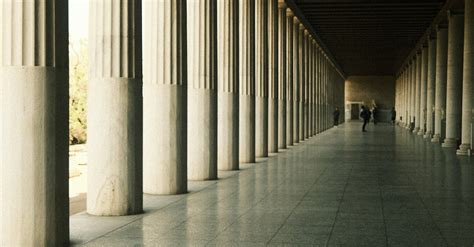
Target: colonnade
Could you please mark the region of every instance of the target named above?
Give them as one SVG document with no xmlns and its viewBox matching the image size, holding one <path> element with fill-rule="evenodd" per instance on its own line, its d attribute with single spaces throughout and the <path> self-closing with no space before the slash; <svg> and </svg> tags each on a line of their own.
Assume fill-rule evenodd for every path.
<svg viewBox="0 0 474 247">
<path fill-rule="evenodd" d="M 301 16 L 280 0 L 189 0 L 143 1 L 108 1 L 90 0 L 90 75 L 88 91 L 88 169 L 87 212 L 92 215 L 111 216 L 137 214 L 143 212 L 143 194 L 177 194 L 187 192 L 187 180 L 217 180 L 219 170 L 239 170 L 239 163 L 249 163 L 305 140 L 332 127 L 332 112 L 335 107 L 344 108 L 344 79 Z M 4 0 L 0 4 L 0 117 L 0 179 L 1 245 L 40 246 L 64 245 L 68 243 L 68 40 L 67 1 L 55 0 L 47 2 Z"/>
<path fill-rule="evenodd" d="M 400 126 L 404 127 L 435 143 L 439 143 L 445 148 L 457 149 L 457 155 L 470 155 L 472 151 L 473 120 L 474 80 L 473 68 L 474 64 L 474 6 L 472 0 L 465 0 L 463 8 L 458 6 L 454 9 L 449 9 L 439 14 L 440 18 L 436 18 L 419 43 L 398 74 L 396 88 L 396 107 L 399 116 L 397 120 Z"/>
</svg>

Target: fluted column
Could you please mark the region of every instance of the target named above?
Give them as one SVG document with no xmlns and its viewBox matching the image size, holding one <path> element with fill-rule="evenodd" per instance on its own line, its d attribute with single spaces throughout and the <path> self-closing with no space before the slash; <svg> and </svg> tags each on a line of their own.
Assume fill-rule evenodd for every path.
<svg viewBox="0 0 474 247">
<path fill-rule="evenodd" d="M 309 87 L 311 79 L 311 55 L 310 36 L 309 32 L 306 28 L 305 30 L 304 51 L 304 68 L 305 66 L 304 72 L 305 76 L 303 98 L 304 96 L 304 131 L 303 135 L 305 139 L 309 138 L 309 95 L 310 87 Z"/>
<path fill-rule="evenodd" d="M 427 91 L 428 59 L 428 47 L 424 45 L 422 49 L 421 60 L 421 73 L 420 100 L 420 128 L 418 132 L 418 136 L 423 136 L 426 130 L 426 114 L 427 110 L 426 107 Z"/>
<path fill-rule="evenodd" d="M 256 151 L 256 157 L 268 157 L 268 89 L 268 75 L 269 58 L 268 55 L 268 0 L 255 0 L 255 60 L 256 58 L 255 67 L 255 72 L 256 94 L 255 98 L 256 106 L 256 145 L 255 143 Z"/>
<path fill-rule="evenodd" d="M 300 68 L 299 67 L 300 79 L 299 84 L 300 88 L 299 92 L 299 133 L 298 133 L 300 141 L 303 141 L 305 138 L 304 134 L 305 128 L 305 90 L 306 76 L 305 72 L 306 66 L 305 58 L 306 54 L 306 50 L 305 42 L 306 44 L 305 33 L 305 29 L 303 24 L 301 23 L 299 27 L 299 52 L 300 54 L 299 58 Z"/>
<path fill-rule="evenodd" d="M 286 8 L 286 25 L 287 31 L 286 36 L 287 48 L 286 46 L 287 56 L 286 62 L 287 80 L 287 90 L 286 123 L 286 142 L 287 146 L 294 145 L 294 111 L 295 107 L 294 94 L 294 85 L 295 81 L 294 64 L 294 15 L 290 8 Z"/>
<path fill-rule="evenodd" d="M 218 156 L 218 170 L 239 170 L 239 43 L 239 0 L 229 0 L 227 1 L 217 1 L 218 23 L 218 82 Z"/>
<path fill-rule="evenodd" d="M 186 5 L 182 1 L 172 0 L 168 3 L 145 0 L 144 5 L 144 88 L 143 93 L 144 109 L 143 124 L 144 128 L 143 145 L 143 189 L 145 193 L 156 194 L 172 194 L 185 193 L 187 189 L 187 137 L 186 133 L 187 113 L 187 93 L 186 26 Z"/>
<path fill-rule="evenodd" d="M 121 1 L 107 1 L 89 0 L 91 29 L 89 33 L 90 69 L 90 78 L 88 88 L 88 177 L 87 208 L 88 213 L 93 215 L 112 216 L 134 214 L 142 212 L 143 208 L 143 187 L 142 182 L 143 170 L 142 129 L 143 121 L 142 76 L 142 62 L 141 1 L 131 1 L 124 5 Z"/>
<path fill-rule="evenodd" d="M 286 3 L 283 1 L 279 1 L 278 6 L 278 40 L 279 38 L 278 47 L 278 59 L 279 63 L 278 84 L 278 94 L 279 92 L 278 102 L 280 107 L 279 116 L 279 120 L 278 124 L 279 128 L 278 142 L 279 142 L 278 146 L 281 150 L 287 148 L 287 138 L 286 111 L 287 82 L 287 55 L 286 51 L 287 47 L 287 33 L 286 26 L 287 28 L 286 17 Z"/>
<path fill-rule="evenodd" d="M 417 86 L 416 79 L 417 78 L 416 75 L 417 62 L 416 56 L 415 56 L 412 61 L 411 68 L 411 89 L 410 98 L 411 96 L 410 105 L 411 103 L 410 116 L 411 114 L 409 129 L 410 131 L 411 125 L 412 125 L 415 123 L 416 113 L 416 84 Z"/>
<path fill-rule="evenodd" d="M 240 113 L 239 118 L 240 123 L 239 138 L 239 159 L 241 163 L 255 163 L 255 77 L 255 2 L 252 0 L 240 0 L 239 9 L 239 31 L 240 35 L 239 39 L 240 81 L 239 85 L 240 89 Z"/>
<path fill-rule="evenodd" d="M 300 23 L 299 19 L 295 16 L 294 18 L 293 35 L 293 41 L 294 47 L 293 51 L 294 57 L 293 63 L 294 67 L 293 69 L 294 77 L 293 85 L 294 93 L 294 117 L 293 115 L 294 123 L 294 143 L 300 143 L 300 134 L 299 136 L 300 128 L 300 90 L 301 86 L 300 84 L 301 80 L 300 67 L 301 67 L 300 60 Z"/>
<path fill-rule="evenodd" d="M 430 37 L 428 47 L 429 51 L 428 52 L 428 64 L 427 87 L 427 129 L 424 138 L 431 139 L 434 132 L 434 118 L 435 96 L 435 92 L 436 70 L 436 40 L 434 37 Z"/>
<path fill-rule="evenodd" d="M 69 242 L 68 153 L 68 28 L 68 6 L 67 1 L 53 0 L 47 2 L 38 1 L 1 0 L 0 5 L 0 168 L 0 246 L 66 246 Z"/>
<path fill-rule="evenodd" d="M 278 23 L 279 17 L 278 0 L 268 0 L 268 24 L 269 44 L 268 52 L 269 60 L 269 68 L 268 72 L 269 76 L 269 126 L 268 151 L 271 153 L 278 153 L 279 116 L 283 110 L 286 114 L 286 109 L 279 105 L 278 74 L 279 76 L 279 59 L 278 55 L 279 49 L 278 45 L 279 43 L 279 21 Z M 286 20 L 285 16 L 282 17 Z"/>
<path fill-rule="evenodd" d="M 416 85 L 414 97 L 415 97 L 414 103 L 415 101 L 414 117 L 415 127 L 413 131 L 416 135 L 420 129 L 420 119 L 421 119 L 420 115 L 421 109 L 420 111 L 421 99 L 421 71 L 422 65 L 421 67 L 422 60 L 422 56 L 421 51 L 418 51 L 416 56 L 415 69 L 415 83 Z"/>
<path fill-rule="evenodd" d="M 442 146 L 445 148 L 456 148 L 461 138 L 461 124 L 462 102 L 463 58 L 463 45 L 464 17 L 463 13 L 458 13 L 450 12 L 448 15 L 449 26 L 448 33 L 448 54 L 447 77 L 446 106 L 446 137 Z"/>
<path fill-rule="evenodd" d="M 313 38 L 312 41 L 312 54 L 311 52 L 312 60 L 312 80 L 311 84 L 310 101 L 310 109 L 311 109 L 310 113 L 311 125 L 310 132 L 310 136 L 314 136 L 315 134 L 315 88 L 317 75 L 316 74 L 316 52 L 317 48 L 316 46 L 316 42 Z"/>
<path fill-rule="evenodd" d="M 218 168 L 217 161 L 217 145 L 218 141 L 217 132 L 217 75 L 217 0 L 187 0 L 188 13 L 187 17 L 188 37 L 188 131 L 188 180 L 208 180 L 217 179 L 217 172 Z"/>
<path fill-rule="evenodd" d="M 474 4 L 472 0 L 465 1 L 464 38 L 463 75 L 462 94 L 462 128 L 461 145 L 457 153 L 459 155 L 468 155 L 471 148 L 471 136 L 473 133 L 471 129 L 473 112 L 472 110 L 473 106 L 473 95 L 474 86 L 473 88 L 474 76 L 473 70 L 474 62 Z"/>
<path fill-rule="evenodd" d="M 319 46 L 318 53 L 318 71 L 317 90 L 317 133 L 321 133 L 323 128 L 322 127 L 322 121 L 321 123 L 322 115 L 322 85 L 323 77 L 322 79 L 323 73 L 322 74 L 323 66 L 323 55 L 320 47 Z"/>
<path fill-rule="evenodd" d="M 433 143 L 441 143 L 442 125 L 442 121 L 445 117 L 446 97 L 447 75 L 447 64 L 448 42 L 448 30 L 446 26 L 438 26 L 437 29 L 436 59 L 436 70 L 435 93 L 435 113 L 434 134 L 432 140 Z"/>
</svg>

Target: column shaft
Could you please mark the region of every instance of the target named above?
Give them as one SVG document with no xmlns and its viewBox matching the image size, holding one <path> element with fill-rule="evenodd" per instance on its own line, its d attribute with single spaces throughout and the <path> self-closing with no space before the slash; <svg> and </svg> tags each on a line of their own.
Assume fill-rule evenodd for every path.
<svg viewBox="0 0 474 247">
<path fill-rule="evenodd" d="M 268 157 L 268 89 L 269 77 L 268 70 L 269 63 L 268 56 L 268 0 L 255 0 L 255 13 L 256 11 L 255 20 L 255 60 L 256 58 L 255 71 L 256 95 L 255 97 L 256 107 L 256 157 Z"/>
<path fill-rule="evenodd" d="M 228 1 L 217 1 L 218 21 L 218 116 L 218 170 L 239 170 L 239 43 L 239 0 L 230 0 Z"/>
<path fill-rule="evenodd" d="M 301 80 L 300 67 L 301 66 L 300 61 L 300 22 L 296 16 L 294 18 L 294 26 L 293 30 L 294 32 L 293 37 L 294 51 L 293 49 L 294 58 L 293 62 L 294 68 L 293 72 L 294 74 L 294 82 L 293 80 L 294 88 L 294 118 L 293 116 L 294 122 L 294 143 L 300 143 L 300 138 L 299 134 L 300 130 L 300 92 L 301 85 L 300 84 Z"/>
<path fill-rule="evenodd" d="M 269 137 L 268 144 L 270 153 L 278 153 L 279 117 L 286 109 L 279 105 L 278 74 L 279 76 L 279 59 L 278 55 L 279 49 L 278 45 L 279 43 L 279 25 L 278 21 L 279 19 L 278 0 L 268 0 L 268 22 L 269 44 L 269 50 L 268 54 L 269 58 L 269 129 Z"/>
<path fill-rule="evenodd" d="M 287 85 L 286 81 L 287 77 L 287 55 L 286 51 L 287 47 L 287 33 L 286 26 L 287 28 L 286 17 L 286 3 L 280 1 L 278 7 L 278 25 L 279 33 L 278 31 L 279 39 L 278 47 L 279 65 L 278 84 L 279 98 L 278 96 L 280 109 L 279 113 L 279 133 L 278 137 L 279 145 L 278 145 L 281 150 L 287 148 L 287 139 L 286 111 L 286 107 Z"/>
<path fill-rule="evenodd" d="M 217 134 L 218 130 L 217 119 L 217 21 L 217 0 L 187 0 L 188 52 L 188 164 L 188 180 L 208 180 L 217 179 L 217 147 L 218 139 Z"/>
<path fill-rule="evenodd" d="M 415 97 L 414 103 L 415 101 L 414 117 L 415 127 L 413 131 L 413 133 L 417 133 L 420 129 L 420 122 L 421 116 L 420 118 L 421 92 L 421 67 L 422 59 L 421 51 L 419 51 L 416 56 L 415 69 L 415 83 L 416 85 L 414 97 Z"/>
<path fill-rule="evenodd" d="M 311 79 L 311 53 L 310 38 L 309 31 L 305 29 L 305 56 L 304 54 L 305 67 L 304 74 L 305 72 L 304 90 L 303 95 L 304 93 L 304 132 L 303 134 L 305 139 L 309 138 L 309 100 L 310 85 Z"/>
<path fill-rule="evenodd" d="M 299 74 L 300 72 L 300 79 L 299 84 L 300 88 L 299 92 L 299 138 L 302 142 L 305 138 L 304 134 L 305 128 L 305 90 L 306 76 L 305 72 L 306 66 L 305 58 L 306 52 L 306 48 L 305 29 L 303 24 L 300 24 L 299 29 L 299 51 L 300 55 L 299 57 L 300 69 Z"/>
<path fill-rule="evenodd" d="M 446 96 L 447 76 L 447 69 L 448 37 L 448 31 L 446 27 L 439 26 L 437 31 L 436 62 L 436 70 L 435 93 L 435 113 L 434 130 L 434 134 L 432 140 L 433 143 L 440 143 L 442 138 L 442 120 L 445 119 Z"/>
<path fill-rule="evenodd" d="M 286 140 L 287 146 L 293 145 L 294 139 L 294 104 L 294 84 L 295 80 L 294 69 L 294 37 L 294 25 L 293 21 L 294 19 L 294 15 L 290 8 L 286 8 L 286 26 L 287 30 L 286 37 L 287 47 L 286 45 L 287 57 L 286 69 L 287 73 L 287 92 L 286 123 Z"/>
<path fill-rule="evenodd" d="M 48 1 L 31 1 L 1 0 L 0 5 L 0 168 L 0 246 L 65 246 L 69 244 L 68 152 L 68 102 L 69 98 L 68 79 L 68 6 L 67 1 L 54 0 Z"/>
<path fill-rule="evenodd" d="M 448 17 L 449 21 L 448 38 L 448 54 L 447 77 L 446 104 L 446 137 L 442 146 L 446 148 L 457 148 L 461 138 L 461 124 L 462 102 L 463 58 L 463 46 L 464 14 L 454 13 L 451 12 Z"/>
<path fill-rule="evenodd" d="M 132 1 L 127 4 L 117 1 L 109 1 L 105 2 L 92 0 L 89 3 L 91 13 L 89 38 L 90 64 L 90 78 L 88 88 L 88 174 L 87 210 L 90 215 L 114 216 L 141 213 L 143 209 L 143 186 L 142 182 L 143 170 L 142 129 L 143 123 L 142 74 L 142 62 L 141 1 Z"/>
<path fill-rule="evenodd" d="M 427 46 L 423 46 L 421 57 L 421 72 L 420 101 L 420 128 L 418 134 L 418 135 L 423 136 L 426 130 L 426 112 L 427 86 L 428 64 L 428 48 Z"/>
<path fill-rule="evenodd" d="M 435 96 L 436 66 L 436 38 L 430 38 L 428 46 L 429 51 L 428 58 L 428 65 L 427 88 L 427 128 L 426 133 L 424 137 L 430 140 L 434 132 L 434 116 Z"/>
<path fill-rule="evenodd" d="M 240 79 L 239 88 L 240 86 L 240 104 L 239 108 L 240 113 L 239 118 L 240 123 L 239 136 L 239 159 L 241 163 L 255 163 L 255 87 L 256 89 L 255 80 L 255 2 L 252 0 L 240 0 L 239 11 L 239 31 L 240 35 L 239 39 Z"/>
</svg>

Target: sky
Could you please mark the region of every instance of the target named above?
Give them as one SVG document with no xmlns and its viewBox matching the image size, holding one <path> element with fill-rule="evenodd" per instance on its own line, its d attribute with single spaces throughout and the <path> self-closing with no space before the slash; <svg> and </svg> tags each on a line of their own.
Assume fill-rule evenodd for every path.
<svg viewBox="0 0 474 247">
<path fill-rule="evenodd" d="M 89 19 L 88 11 L 89 13 L 88 4 L 88 0 L 69 0 L 69 31 L 71 38 L 76 39 L 87 38 L 88 34 L 88 17 Z"/>
</svg>

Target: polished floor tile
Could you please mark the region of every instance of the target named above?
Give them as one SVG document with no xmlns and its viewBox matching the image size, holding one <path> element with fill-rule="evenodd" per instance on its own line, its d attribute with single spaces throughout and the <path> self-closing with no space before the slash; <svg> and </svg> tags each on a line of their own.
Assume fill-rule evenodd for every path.
<svg viewBox="0 0 474 247">
<path fill-rule="evenodd" d="M 349 123 L 325 132 L 268 158 L 260 159 L 254 164 L 244 164 L 239 172 L 222 172 L 218 181 L 191 182 L 189 194 L 168 197 L 147 195 L 145 202 L 146 214 L 135 216 L 107 218 L 93 217 L 82 214 L 71 218 L 71 232 L 73 244 L 91 246 L 474 246 L 474 161 L 467 157 L 457 157 L 454 150 L 444 149 L 398 127 L 387 125 L 370 126 L 367 133 L 360 132 L 360 123 Z"/>
</svg>

